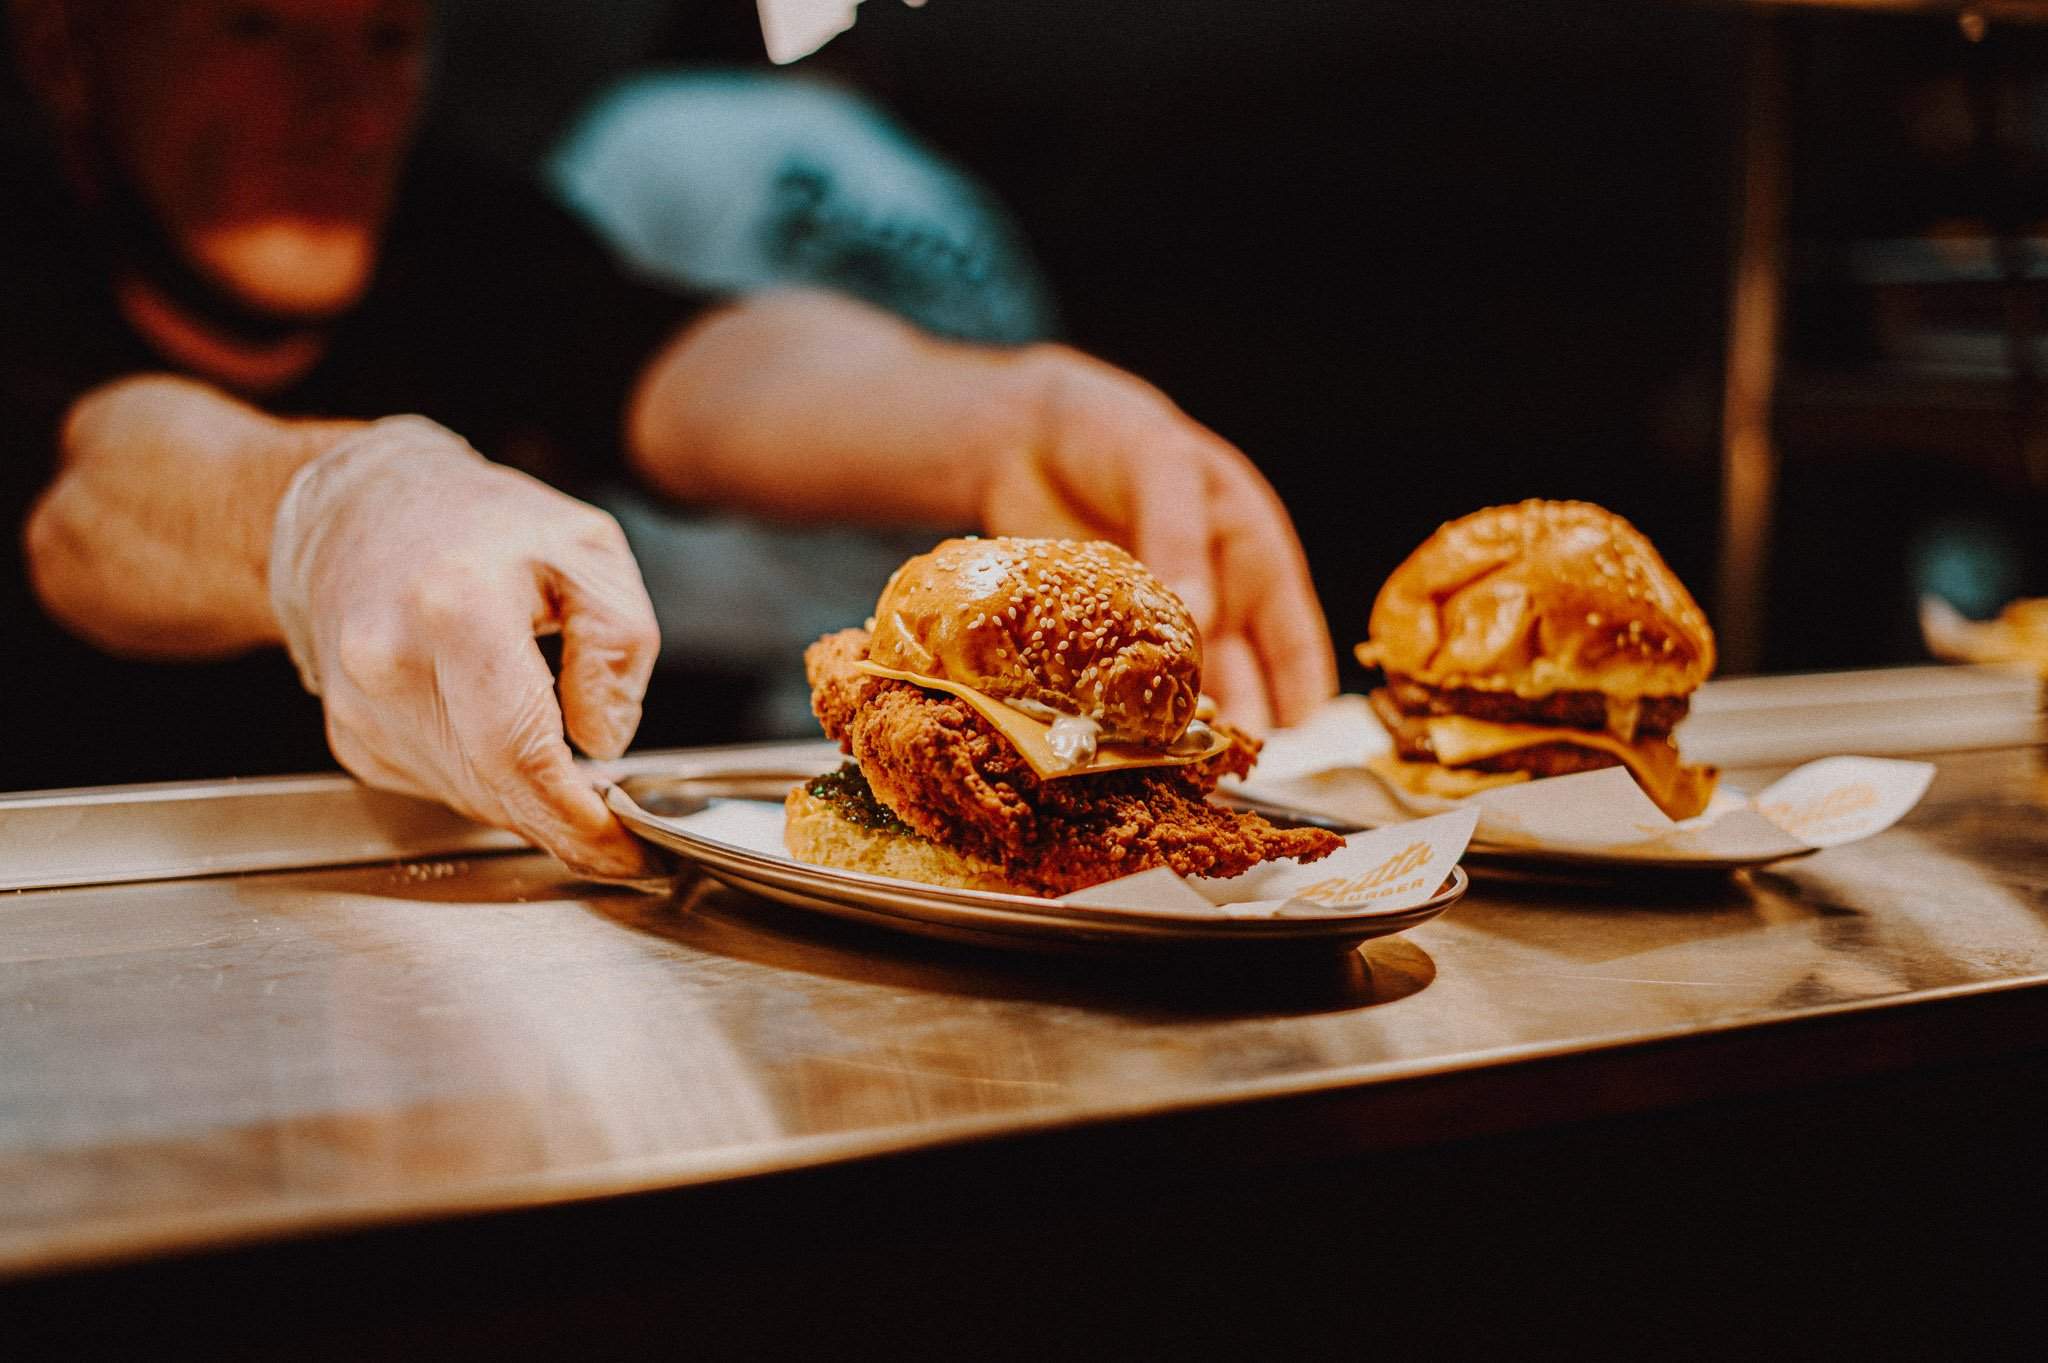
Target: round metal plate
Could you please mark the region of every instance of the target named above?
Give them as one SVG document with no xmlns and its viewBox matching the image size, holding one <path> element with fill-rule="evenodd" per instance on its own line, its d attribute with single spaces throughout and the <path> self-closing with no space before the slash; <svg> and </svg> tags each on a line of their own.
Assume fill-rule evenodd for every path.
<svg viewBox="0 0 2048 1363">
<path fill-rule="evenodd" d="M 634 798 L 660 779 L 640 777 L 607 789 L 607 802 L 630 832 L 688 859 L 722 882 L 785 903 L 920 935 L 1022 947 L 1192 948 L 1211 947 L 1323 947 L 1346 950 L 1368 939 L 1399 932 L 1438 916 L 1467 892 L 1469 877 L 1455 866 L 1436 896 L 1401 911 L 1293 918 L 1227 918 L 1100 908 L 1012 894 L 954 889 L 807 864 L 699 836 L 670 818 L 649 811 Z"/>
</svg>

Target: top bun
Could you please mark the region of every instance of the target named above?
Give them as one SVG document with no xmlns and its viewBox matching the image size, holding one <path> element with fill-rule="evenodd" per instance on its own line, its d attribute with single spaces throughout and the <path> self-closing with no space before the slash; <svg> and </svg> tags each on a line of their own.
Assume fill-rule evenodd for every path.
<svg viewBox="0 0 2048 1363">
<path fill-rule="evenodd" d="M 1374 604 L 1361 659 L 1428 685 L 1512 692 L 1527 697 L 1562 691 L 1595 691 L 1619 698 L 1688 695 L 1710 674 L 1716 660 L 1713 636 L 1705 615 L 1646 538 L 1624 519 L 1591 503 L 1531 500 L 1482 510 L 1440 526 L 1389 578 Z"/>
<path fill-rule="evenodd" d="M 1004 700 L 1033 703 L 1100 722 L 1107 740 L 1167 746 L 1180 736 L 1196 712 L 1201 674 L 1201 646 L 1195 625 L 1185 605 L 1124 550 L 1108 542 L 1043 539 L 950 539 L 899 567 L 878 600 L 868 657 L 881 666 L 963 684 Z"/>
</svg>

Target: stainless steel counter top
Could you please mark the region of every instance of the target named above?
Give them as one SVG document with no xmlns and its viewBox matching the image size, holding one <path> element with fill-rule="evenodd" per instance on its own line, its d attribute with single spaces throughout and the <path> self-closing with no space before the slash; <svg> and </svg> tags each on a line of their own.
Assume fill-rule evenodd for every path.
<svg viewBox="0 0 2048 1363">
<path fill-rule="evenodd" d="M 0 897 L 0 1275 L 270 1236 L 722 1179 L 998 1135 L 1168 1114 L 1245 1110 L 1295 1095 L 1391 1093 L 1426 1075 L 1512 1076 L 1549 1057 L 1636 1056 L 1655 1067 L 1661 1043 L 1796 1034 L 1799 1022 L 1913 1017 L 1912 1006 L 1990 998 L 2048 984 L 2048 764 L 2025 726 L 1986 724 L 1978 748 L 1942 753 L 1932 790 L 1903 824 L 1874 839 L 1732 878 L 1578 886 L 1485 877 L 1447 917 L 1347 957 L 1224 976 L 952 949 L 853 929 L 698 882 L 667 898 L 573 883 L 546 857 L 488 852 L 359 866 L 26 891 Z M 1754 759 L 1758 732 L 1781 733 L 1786 757 L 1849 690 L 1799 678 L 1779 688 L 1748 681 L 1700 716 L 1725 723 L 1718 741 Z M 1935 733 L 1957 707 L 1907 689 L 1881 710 L 1892 739 L 1864 750 L 1908 750 L 1919 712 Z"/>
</svg>

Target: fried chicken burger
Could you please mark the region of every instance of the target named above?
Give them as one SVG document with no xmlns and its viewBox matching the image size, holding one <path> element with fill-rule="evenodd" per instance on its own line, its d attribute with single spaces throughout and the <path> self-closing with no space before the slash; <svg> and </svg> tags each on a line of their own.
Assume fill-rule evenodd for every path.
<svg viewBox="0 0 2048 1363">
<path fill-rule="evenodd" d="M 1385 671 L 1385 684 L 1368 698 L 1395 741 L 1394 755 L 1372 764 L 1382 776 L 1413 792 L 1458 798 L 1503 783 L 1622 765 L 1667 816 L 1686 819 L 1705 810 L 1717 779 L 1714 768 L 1682 764 L 1671 734 L 1715 662 L 1714 638 L 1704 614 L 1646 538 L 1623 518 L 1587 502 L 1530 501 L 1482 510 L 1443 525 L 1399 566 L 1377 596 L 1359 659 Z"/>
<path fill-rule="evenodd" d="M 1275 857 L 1320 858 L 1342 846 L 1338 836 L 1319 829 L 1285 829 L 1205 800 L 1222 776 L 1249 771 L 1259 745 L 1201 711 L 1201 643 L 1186 606 L 1125 551 L 1106 542 L 998 538 L 950 540 L 902 565 L 883 590 L 870 627 L 826 635 L 805 652 L 815 714 L 852 760 L 833 774 L 800 784 L 787 796 L 786 844 L 798 860 L 948 886 L 1053 896 L 1156 867 L 1191 876 L 1230 876 Z"/>
</svg>

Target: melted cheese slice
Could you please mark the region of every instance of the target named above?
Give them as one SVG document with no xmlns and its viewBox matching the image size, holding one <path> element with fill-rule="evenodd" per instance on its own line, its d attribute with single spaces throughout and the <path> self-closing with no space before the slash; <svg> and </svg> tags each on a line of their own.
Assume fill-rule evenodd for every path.
<svg viewBox="0 0 2048 1363">
<path fill-rule="evenodd" d="M 1717 774 L 1712 767 L 1683 765 L 1673 744 L 1660 738 L 1627 743 L 1609 733 L 1545 726 L 1490 722 L 1463 716 L 1437 716 L 1414 720 L 1425 727 L 1438 762 L 1446 767 L 1457 767 L 1522 749 L 1550 743 L 1567 743 L 1610 754 L 1626 766 L 1642 789 L 1666 814 L 1677 820 L 1702 813 L 1713 792 Z"/>
<path fill-rule="evenodd" d="M 1232 740 L 1197 718 L 1171 748 L 1163 749 L 1137 744 L 1100 741 L 1093 761 L 1081 766 L 1066 765 L 1054 753 L 1048 737 L 1052 722 L 1028 716 L 994 697 L 962 684 L 892 669 L 864 660 L 856 665 L 860 672 L 950 694 L 967 703 L 1013 745 L 1040 779 L 1047 780 L 1126 769 L 1184 765 L 1206 760 L 1230 748 Z"/>
</svg>

